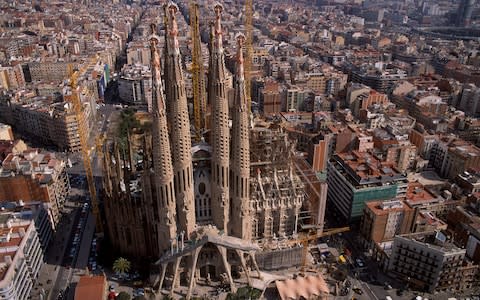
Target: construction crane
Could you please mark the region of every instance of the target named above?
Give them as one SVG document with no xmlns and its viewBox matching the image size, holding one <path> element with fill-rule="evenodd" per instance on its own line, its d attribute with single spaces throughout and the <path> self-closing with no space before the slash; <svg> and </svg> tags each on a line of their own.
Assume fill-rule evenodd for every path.
<svg viewBox="0 0 480 300">
<path fill-rule="evenodd" d="M 205 125 L 206 107 L 206 96 L 204 74 L 199 27 L 199 10 L 197 2 L 192 0 L 190 2 L 190 22 L 192 41 L 193 45 L 192 50 L 192 73 L 193 93 L 194 115 L 194 123 L 196 131 L 195 141 L 200 142 Z"/>
<path fill-rule="evenodd" d="M 245 33 L 246 38 L 245 45 L 246 53 L 244 63 L 245 85 L 248 107 L 248 108 L 251 113 L 251 88 L 252 72 L 253 50 L 253 0 L 245 0 L 245 27 L 246 35 Z"/>
<path fill-rule="evenodd" d="M 99 134 L 98 134 L 95 140 L 96 146 L 97 159 L 100 160 L 104 159 L 103 158 L 103 144 L 105 140 L 105 134 L 101 133 Z"/>
<path fill-rule="evenodd" d="M 302 244 L 303 247 L 302 252 L 302 260 L 301 273 L 304 273 L 307 264 L 307 260 L 308 248 L 310 242 L 318 239 L 324 237 L 328 236 L 349 231 L 351 229 L 348 227 L 340 227 L 342 228 L 338 228 L 328 229 L 326 230 L 321 233 L 307 233 L 297 239 L 290 241 L 290 244 Z"/>
<path fill-rule="evenodd" d="M 91 61 L 86 63 L 80 70 L 74 70 L 73 66 L 69 64 L 70 82 L 71 91 L 72 93 L 70 99 L 74 112 L 75 112 L 78 126 L 78 131 L 83 161 L 87 179 L 93 213 L 96 220 L 96 230 L 97 234 L 103 234 L 103 227 L 98 205 L 97 196 L 93 173 L 91 164 L 88 140 L 88 134 L 84 126 L 86 122 L 83 112 L 83 109 L 79 95 L 78 84 L 78 77 L 82 74 L 84 74 L 91 62 L 96 62 L 96 56 Z"/>
</svg>

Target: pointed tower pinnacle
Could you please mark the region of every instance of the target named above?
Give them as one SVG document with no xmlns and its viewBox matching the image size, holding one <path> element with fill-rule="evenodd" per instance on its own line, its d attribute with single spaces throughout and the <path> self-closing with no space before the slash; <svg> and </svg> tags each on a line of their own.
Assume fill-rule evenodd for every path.
<svg viewBox="0 0 480 300">
<path fill-rule="evenodd" d="M 195 210 L 193 180 L 193 170 L 191 152 L 191 142 L 190 125 L 184 79 L 183 75 L 180 50 L 178 40 L 178 28 L 176 19 L 176 15 L 178 8 L 176 4 L 170 2 L 167 7 L 168 15 L 168 24 L 167 55 L 168 81 L 166 85 L 169 106 L 171 135 L 172 149 L 174 149 L 173 158 L 174 176 L 178 223 L 179 231 L 184 231 L 188 238 L 193 231 L 196 223 L 195 216 Z"/>
<path fill-rule="evenodd" d="M 250 194 L 249 189 L 250 170 L 249 135 L 249 126 L 248 103 L 245 86 L 244 69 L 243 46 L 246 37 L 242 34 L 238 34 L 236 38 L 237 40 L 237 66 L 235 77 L 235 89 L 232 130 L 232 154 L 231 203 L 233 214 L 230 216 L 231 220 L 230 230 L 232 235 L 250 241 L 252 232 L 249 205 Z"/>
<path fill-rule="evenodd" d="M 210 31 L 209 42 L 209 62 L 208 67 L 207 98 L 207 104 L 211 106 L 214 101 L 213 102 L 214 93 L 210 91 L 214 90 L 213 89 L 212 87 L 213 81 L 213 75 L 214 71 L 213 70 L 214 63 L 213 62 L 214 54 L 213 56 L 215 45 L 215 28 L 214 30 L 215 23 L 210 21 L 209 26 Z"/>
<path fill-rule="evenodd" d="M 164 56 L 164 66 L 163 73 L 164 77 L 164 82 L 170 82 L 170 77 L 168 71 L 170 69 L 168 65 L 169 62 L 168 57 L 168 43 L 165 41 L 168 41 L 169 27 L 169 20 L 168 3 L 163 4 L 163 12 L 164 40 L 165 40 L 163 52 Z M 171 115 L 170 109 L 171 111 L 170 105 L 166 105 L 167 119 L 167 126 L 170 134 L 171 128 L 172 121 L 170 118 L 172 114 Z M 165 98 L 170 100 L 169 89 L 165 89 Z"/>
<path fill-rule="evenodd" d="M 152 110 L 153 114 L 152 135 L 153 169 L 155 174 L 153 175 L 156 194 L 156 199 L 152 199 L 154 220 L 157 225 L 156 231 L 157 235 L 158 245 L 160 253 L 168 248 L 171 241 L 175 239 L 177 230 L 176 227 L 176 206 L 173 179 L 174 181 L 170 144 L 168 135 L 167 122 L 165 110 L 165 104 L 162 87 L 160 55 L 157 46 L 160 39 L 155 35 L 156 31 L 155 23 L 151 25 L 152 33 L 150 37 L 151 65 L 153 86 L 152 99 Z"/>
<path fill-rule="evenodd" d="M 228 103 L 226 87 L 226 69 L 224 59 L 224 53 L 222 43 L 222 38 L 221 15 L 223 8 L 221 4 L 216 4 L 214 8 L 216 16 L 214 28 L 214 42 L 211 60 L 212 65 L 210 69 L 212 73 L 210 77 L 212 81 L 209 92 L 212 93 L 211 99 L 212 115 L 212 165 L 212 216 L 214 224 L 221 230 L 227 231 L 227 225 L 229 221 L 229 155 L 230 151 L 229 146 L 229 128 Z"/>
</svg>

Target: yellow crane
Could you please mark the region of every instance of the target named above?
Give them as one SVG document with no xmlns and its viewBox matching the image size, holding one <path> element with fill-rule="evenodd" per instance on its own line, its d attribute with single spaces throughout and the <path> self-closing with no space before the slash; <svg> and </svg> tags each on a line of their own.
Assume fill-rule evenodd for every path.
<svg viewBox="0 0 480 300">
<path fill-rule="evenodd" d="M 202 136 L 202 132 L 205 127 L 206 105 L 206 96 L 204 74 L 200 37 L 199 26 L 199 11 L 198 4 L 192 0 L 190 3 L 190 22 L 192 41 L 193 45 L 192 50 L 192 73 L 193 93 L 194 115 L 194 123 L 196 131 L 195 139 L 198 143 Z"/>
<path fill-rule="evenodd" d="M 69 64 L 70 82 L 71 91 L 72 93 L 70 99 L 74 112 L 75 112 L 78 126 L 78 131 L 83 161 L 87 179 L 90 196 L 91 200 L 92 210 L 96 220 L 96 231 L 99 235 L 103 233 L 103 225 L 99 210 L 96 190 L 92 168 L 91 163 L 88 140 L 88 134 L 85 127 L 86 122 L 79 94 L 78 85 L 78 78 L 82 73 L 83 75 L 91 62 L 96 62 L 96 56 L 91 61 L 86 63 L 80 70 L 74 70 L 73 66 Z"/>
<path fill-rule="evenodd" d="M 296 244 L 300 243 L 303 247 L 302 252 L 302 260 L 301 273 L 303 273 L 307 264 L 307 260 L 308 248 L 310 242 L 318 239 L 324 237 L 328 236 L 349 231 L 351 229 L 348 227 L 342 227 L 338 228 L 328 229 L 320 233 L 307 233 L 297 239 L 290 241 L 290 244 Z"/>
<path fill-rule="evenodd" d="M 244 64 L 245 82 L 245 86 L 248 105 L 249 111 L 251 111 L 251 86 L 252 72 L 253 50 L 253 0 L 245 0 L 245 27 L 246 35 L 245 33 L 246 39 L 245 46 L 246 52 Z"/>
</svg>

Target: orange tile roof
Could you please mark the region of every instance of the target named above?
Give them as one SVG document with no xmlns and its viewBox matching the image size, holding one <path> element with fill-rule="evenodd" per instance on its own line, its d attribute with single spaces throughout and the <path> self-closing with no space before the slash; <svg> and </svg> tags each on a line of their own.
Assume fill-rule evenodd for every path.
<svg viewBox="0 0 480 300">
<path fill-rule="evenodd" d="M 76 287 L 75 292 L 75 300 L 86 300 L 84 299 L 93 300 L 104 300 L 106 297 L 106 292 L 107 284 L 105 276 L 82 276 L 79 281 Z"/>
</svg>

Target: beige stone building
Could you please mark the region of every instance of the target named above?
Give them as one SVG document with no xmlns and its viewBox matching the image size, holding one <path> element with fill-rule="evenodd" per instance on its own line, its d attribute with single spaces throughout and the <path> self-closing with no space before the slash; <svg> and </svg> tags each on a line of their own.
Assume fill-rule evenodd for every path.
<svg viewBox="0 0 480 300">
<path fill-rule="evenodd" d="M 65 79 L 68 75 L 68 67 L 69 63 L 60 61 L 49 61 L 33 62 L 28 64 L 32 80 L 32 81 L 55 82 L 59 82 Z"/>
<path fill-rule="evenodd" d="M 25 149 L 21 153 L 9 153 L 2 163 L 0 170 L 0 202 L 22 201 L 26 203 L 38 201 L 45 203 L 48 207 L 49 220 L 54 229 L 60 218 L 60 212 L 68 195 L 70 188 L 68 177 L 66 173 L 66 162 L 55 157 L 55 153 L 38 151 L 38 149 Z"/>
<path fill-rule="evenodd" d="M 0 103 L 0 118 L 6 123 L 13 126 L 17 131 L 30 135 L 42 143 L 55 146 L 60 150 L 75 151 L 80 151 L 80 142 L 78 132 L 78 124 L 75 111 L 70 103 L 66 102 L 57 102 L 51 97 L 31 97 L 16 100 L 12 99 L 8 102 Z M 80 125 L 83 126 L 85 131 L 89 133 L 90 124 L 93 120 L 91 103 L 84 103 L 84 108 L 82 111 L 84 114 L 84 123 Z M 64 99 L 68 101 L 69 95 L 66 95 Z"/>
<path fill-rule="evenodd" d="M 14 139 L 13 132 L 11 126 L 4 124 L 0 123 L 0 140 L 11 141 L 15 140 Z"/>
<path fill-rule="evenodd" d="M 0 86 L 4 88 L 2 89 L 9 90 L 20 88 L 25 86 L 25 80 L 23 71 L 22 67 L 19 63 L 18 65 L 6 67 L 0 67 Z"/>
</svg>

